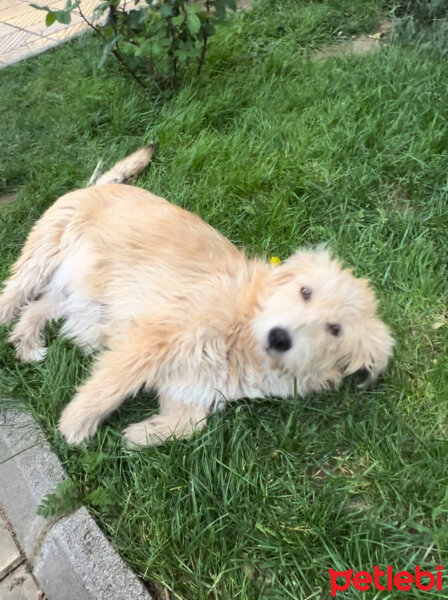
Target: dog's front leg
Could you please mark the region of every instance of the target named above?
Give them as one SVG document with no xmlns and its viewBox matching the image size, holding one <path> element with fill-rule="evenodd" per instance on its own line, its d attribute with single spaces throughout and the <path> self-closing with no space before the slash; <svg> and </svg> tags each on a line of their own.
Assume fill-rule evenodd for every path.
<svg viewBox="0 0 448 600">
<path fill-rule="evenodd" d="M 135 395 L 144 384 L 151 385 L 154 375 L 154 360 L 149 348 L 143 349 L 137 336 L 130 337 L 114 349 L 104 352 L 99 359 L 90 378 L 79 388 L 75 397 L 64 410 L 59 421 L 59 429 L 69 444 L 78 444 L 95 433 L 99 425 L 105 418 L 122 404 L 126 397 Z M 145 340 L 148 347 L 148 340 Z"/>
<path fill-rule="evenodd" d="M 159 399 L 160 403 L 160 414 L 154 415 L 144 421 L 130 425 L 123 432 L 124 440 L 127 445 L 131 447 L 152 446 L 161 444 L 170 437 L 181 438 L 189 437 L 195 432 L 203 428 L 206 424 L 207 410 L 192 404 L 186 404 L 181 401 L 170 399 L 161 395 Z"/>
</svg>

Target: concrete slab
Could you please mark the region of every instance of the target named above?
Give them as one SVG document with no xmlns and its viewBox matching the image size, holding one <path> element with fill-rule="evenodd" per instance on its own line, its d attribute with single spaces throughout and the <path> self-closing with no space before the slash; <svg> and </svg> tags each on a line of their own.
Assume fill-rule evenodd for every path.
<svg viewBox="0 0 448 600">
<path fill-rule="evenodd" d="M 108 542 L 95 522 L 90 516 L 85 508 L 81 508 L 77 512 L 55 524 L 45 538 L 40 555 L 35 563 L 34 574 L 51 600 L 124 600 L 150 600 L 149 594 L 135 575 L 131 572 Z"/>
<path fill-rule="evenodd" d="M 25 567 L 21 566 L 0 582 L 0 600 L 37 600 L 42 597 L 31 574 L 27 571 Z"/>
<path fill-rule="evenodd" d="M 45 495 L 53 491 L 57 484 L 66 477 L 63 469 L 57 458 L 50 448 L 43 435 L 30 415 L 10 410 L 0 412 L 0 502 L 4 505 L 6 512 L 14 527 L 18 542 L 31 562 L 39 548 L 42 538 L 53 521 L 37 516 L 37 509 Z"/>
<path fill-rule="evenodd" d="M 17 566 L 23 561 L 22 557 L 9 531 L 4 523 L 0 521 L 0 580 L 2 579 Z"/>
<path fill-rule="evenodd" d="M 36 515 L 36 511 L 43 497 L 65 478 L 65 473 L 55 454 L 51 450 L 43 434 L 30 415 L 9 409 L 0 412 L 0 502 L 4 507 L 9 520 L 33 570 L 33 574 L 50 600 L 152 600 L 151 596 L 142 583 L 123 561 L 109 543 L 87 510 L 83 508 L 62 519 L 45 519 Z M 6 588 L 1 588 L 0 600 L 22 600 L 23 596 L 6 596 Z M 18 594 L 21 588 L 16 584 L 12 589 Z"/>
</svg>

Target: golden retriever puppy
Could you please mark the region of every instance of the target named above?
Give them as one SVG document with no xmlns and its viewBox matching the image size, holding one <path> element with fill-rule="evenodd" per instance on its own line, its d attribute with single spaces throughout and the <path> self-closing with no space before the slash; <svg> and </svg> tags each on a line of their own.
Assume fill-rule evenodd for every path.
<svg viewBox="0 0 448 600">
<path fill-rule="evenodd" d="M 203 427 L 208 413 L 231 400 L 269 396 L 284 398 L 292 395 L 295 381 L 300 395 L 338 385 L 343 377 L 364 368 L 372 382 L 386 366 L 394 343 L 386 325 L 376 315 L 376 299 L 366 280 L 356 278 L 323 250 L 300 251 L 278 267 L 261 260 L 249 260 L 232 243 L 198 217 L 146 191 L 110 181 L 123 181 L 149 163 L 153 148 L 148 147 L 127 158 L 100 179 L 97 186 L 71 192 L 58 199 L 34 226 L 0 298 L 0 322 L 7 325 L 19 317 L 8 339 L 14 344 L 19 361 L 38 361 L 45 357 L 42 332 L 49 319 L 64 319 L 62 333 L 87 350 L 99 350 L 92 374 L 63 412 L 58 427 L 69 444 L 78 444 L 95 433 L 100 423 L 126 399 L 144 388 L 158 392 L 160 412 L 124 430 L 125 442 L 134 446 L 159 444 L 171 436 L 184 437 Z"/>
</svg>

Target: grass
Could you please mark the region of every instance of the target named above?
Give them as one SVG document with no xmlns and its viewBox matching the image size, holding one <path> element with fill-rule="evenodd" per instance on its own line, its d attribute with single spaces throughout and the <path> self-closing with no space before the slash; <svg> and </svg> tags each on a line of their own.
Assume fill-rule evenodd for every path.
<svg viewBox="0 0 448 600">
<path fill-rule="evenodd" d="M 59 194 L 85 184 L 101 156 L 109 165 L 156 135 L 160 142 L 159 154 L 137 183 L 197 213 L 249 252 L 286 257 L 298 246 L 328 242 L 335 253 L 373 282 L 381 301 L 381 312 L 397 339 L 396 353 L 387 374 L 373 390 L 360 391 L 349 381 L 340 391 L 287 402 L 274 399 L 240 402 L 211 417 L 208 428 L 196 438 L 134 453 L 121 446 L 120 429 L 156 410 L 155 399 L 142 395 L 115 414 L 88 445 L 69 449 L 56 433 L 57 416 L 90 370 L 90 362 L 57 334 L 57 327 L 48 330 L 49 356 L 42 365 L 17 365 L 3 329 L 0 347 L 0 390 L 2 397 L 21 398 L 42 424 L 78 490 L 119 552 L 145 580 L 164 584 L 182 599 L 305 599 L 330 597 L 328 568 L 372 571 L 375 564 L 412 571 L 417 563 L 433 571 L 436 563 L 448 560 L 448 423 L 446 405 L 448 394 L 448 294 L 447 275 L 448 239 L 446 145 L 448 126 L 446 38 L 426 35 L 402 41 L 377 54 L 316 62 L 310 59 L 309 49 L 354 32 L 375 30 L 384 3 L 373 1 L 277 2 L 259 2 L 252 14 L 237 16 L 220 32 L 210 51 L 208 66 L 198 80 L 186 80 L 177 95 L 169 100 L 141 90 L 110 61 L 102 71 L 94 68 L 102 49 L 88 37 L 0 72 L 0 124 L 4 150 L 0 159 L 0 191 L 17 194 L 15 201 L 0 205 L 1 277 L 5 277 L 33 223 Z M 396 598 L 400 593 L 358 592 L 352 588 L 343 598 Z M 426 598 L 448 598 L 446 592 L 426 592 Z M 422 597 L 415 588 L 406 597 Z"/>
</svg>

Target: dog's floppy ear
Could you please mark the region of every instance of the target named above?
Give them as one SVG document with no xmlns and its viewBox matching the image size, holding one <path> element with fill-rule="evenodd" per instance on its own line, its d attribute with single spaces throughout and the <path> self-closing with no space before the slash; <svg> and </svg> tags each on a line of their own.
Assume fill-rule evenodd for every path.
<svg viewBox="0 0 448 600">
<path fill-rule="evenodd" d="M 361 325 L 351 346 L 351 351 L 344 366 L 345 375 L 349 375 L 357 371 L 362 370 L 367 371 L 367 377 L 360 387 L 366 387 L 374 383 L 383 370 L 384 371 L 392 354 L 393 348 L 395 342 L 391 335 L 387 326 L 378 318 L 372 317 Z"/>
</svg>

